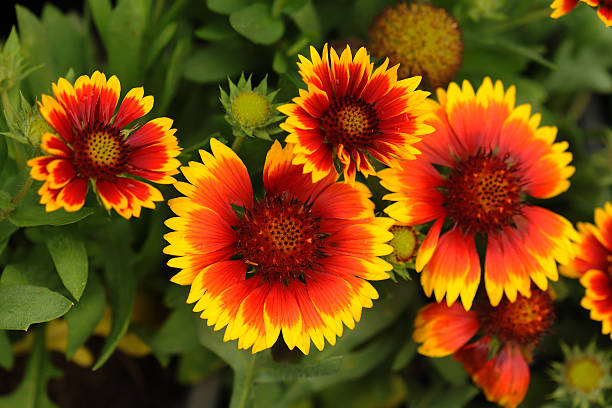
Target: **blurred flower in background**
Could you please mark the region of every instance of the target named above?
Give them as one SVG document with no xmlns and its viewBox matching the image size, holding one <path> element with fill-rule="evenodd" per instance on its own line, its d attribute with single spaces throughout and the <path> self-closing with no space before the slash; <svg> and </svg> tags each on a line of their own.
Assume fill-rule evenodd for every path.
<svg viewBox="0 0 612 408">
<path fill-rule="evenodd" d="M 580 0 L 581 1 L 597 9 L 597 14 L 607 27 L 612 27 L 612 2 L 609 0 Z M 554 9 L 551 15 L 552 18 L 558 18 L 563 16 L 572 11 L 579 1 L 579 0 L 554 0 L 550 7 Z"/>
<path fill-rule="evenodd" d="M 403 78 L 414 76 L 423 76 L 423 87 L 433 90 L 439 87 L 445 87 L 456 75 L 461 65 L 463 47 L 460 28 L 454 17 L 443 9 L 424 3 L 413 3 L 409 6 L 405 3 L 399 3 L 395 6 L 386 8 L 383 12 L 373 23 L 369 30 L 370 41 L 368 45 L 373 55 L 379 58 L 388 57 L 391 65 L 399 64 L 398 77 Z"/>
</svg>

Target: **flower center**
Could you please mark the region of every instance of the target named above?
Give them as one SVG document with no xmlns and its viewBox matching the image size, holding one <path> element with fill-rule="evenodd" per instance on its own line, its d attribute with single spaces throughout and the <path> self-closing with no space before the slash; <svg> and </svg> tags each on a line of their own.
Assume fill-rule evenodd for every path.
<svg viewBox="0 0 612 408">
<path fill-rule="evenodd" d="M 461 162 L 450 175 L 443 187 L 446 193 L 446 207 L 450 217 L 465 230 L 471 229 L 482 234 L 494 232 L 511 223 L 511 217 L 521 212 L 520 196 L 522 185 L 516 171 L 515 166 L 509 166 L 505 160 L 491 153 L 480 153 Z"/>
<path fill-rule="evenodd" d="M 407 264 L 415 254 L 418 243 L 418 239 L 417 234 L 414 228 L 410 226 L 394 225 L 388 230 L 394 234 L 394 238 L 388 243 L 393 247 L 393 252 L 389 257 L 392 262 L 396 264 Z"/>
<path fill-rule="evenodd" d="M 325 116 L 321 119 L 321 127 L 326 140 L 333 145 L 343 144 L 347 149 L 353 149 L 364 148 L 370 145 L 373 139 L 378 133 L 378 120 L 376 112 L 371 104 L 366 103 L 363 99 L 358 99 L 350 95 L 334 100 L 330 103 L 329 109 Z"/>
<path fill-rule="evenodd" d="M 480 317 L 485 331 L 500 338 L 503 342 L 513 341 L 523 345 L 531 343 L 535 345 L 550 327 L 554 320 L 554 307 L 552 299 L 548 292 L 532 287 L 531 297 L 518 296 L 515 302 L 511 303 L 505 297 L 497 307 L 486 305 L 480 313 Z"/>
<path fill-rule="evenodd" d="M 256 127 L 264 124 L 268 118 L 270 113 L 270 104 L 266 97 L 252 91 L 243 91 L 233 101 L 231 106 L 232 112 L 240 125 L 247 127 Z"/>
<path fill-rule="evenodd" d="M 314 217 L 309 206 L 300 201 L 282 194 L 269 197 L 255 204 L 253 209 L 245 211 L 237 228 L 238 239 L 237 244 L 237 252 L 246 262 L 254 267 L 254 271 L 263 274 L 268 281 L 284 281 L 301 278 L 315 265 L 316 259 L 325 256 L 321 251 L 323 235 L 319 232 L 320 226 L 319 219 Z"/>
<path fill-rule="evenodd" d="M 567 364 L 566 373 L 566 377 L 570 386 L 586 394 L 600 388 L 600 382 L 604 375 L 604 372 L 599 361 L 592 357 L 585 356 L 574 359 Z"/>
<path fill-rule="evenodd" d="M 118 130 L 108 126 L 102 126 L 97 124 L 95 125 L 86 127 L 77 137 L 73 144 L 75 166 L 79 174 L 86 177 L 109 179 L 125 171 L 128 159 L 128 147 L 123 137 Z"/>
</svg>

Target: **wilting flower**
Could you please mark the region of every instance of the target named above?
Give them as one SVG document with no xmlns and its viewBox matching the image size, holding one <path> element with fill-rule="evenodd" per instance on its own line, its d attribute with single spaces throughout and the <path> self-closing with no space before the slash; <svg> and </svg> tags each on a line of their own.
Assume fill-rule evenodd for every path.
<svg viewBox="0 0 612 408">
<path fill-rule="evenodd" d="M 591 342 L 584 351 L 577 346 L 571 348 L 562 343 L 561 345 L 565 359 L 564 363 L 554 362 L 551 371 L 551 376 L 560 385 L 551 396 L 561 403 L 570 403 L 572 407 L 587 408 L 597 406 L 606 407 L 604 395 L 605 391 L 612 388 L 612 378 L 609 373 L 612 366 L 610 359 L 610 352 L 601 352 L 596 349 L 595 342 Z"/>
<path fill-rule="evenodd" d="M 167 118 L 154 119 L 135 129 L 123 130 L 129 123 L 147 114 L 153 106 L 153 96 L 143 97 L 143 87 L 131 89 L 126 95 L 115 114 L 120 92 L 120 83 L 115 75 L 106 80 L 105 74 L 95 71 L 91 77 L 84 75 L 78 78 L 74 86 L 62 77 L 52 87 L 55 98 L 43 94 L 40 108 L 41 114 L 58 134 L 46 133 L 42 136 L 41 147 L 48 155 L 37 157 L 28 161 L 33 179 L 46 181 L 39 190 L 41 204 L 46 204 L 46 211 L 54 211 L 62 207 L 67 211 L 78 211 L 85 203 L 89 179 L 107 211 L 113 208 L 124 218 L 139 217 L 142 207 L 155 208 L 155 202 L 164 200 L 161 193 L 151 185 L 127 176 L 136 176 L 153 182 L 166 184 L 176 182 L 172 176 L 178 172 L 179 161 L 175 158 L 180 152 L 171 119 Z"/>
<path fill-rule="evenodd" d="M 356 172 L 360 170 L 365 176 L 377 174 L 369 159 L 369 155 L 389 166 L 397 158 L 407 159 L 412 158 L 419 152 L 412 145 L 419 140 L 418 136 L 430 133 L 432 129 L 422 121 L 427 112 L 424 102 L 430 93 L 416 90 L 421 78 L 413 77 L 397 81 L 398 65 L 388 69 L 388 59 L 372 73 L 373 66 L 365 48 L 360 48 L 353 58 L 348 45 L 339 58 L 333 47 L 329 52 L 326 44 L 321 55 L 311 46 L 311 61 L 300 55 L 299 71 L 309 90 L 300 89 L 300 96 L 293 99 L 292 103 L 277 108 L 289 118 L 279 126 L 289 133 L 285 141 L 294 145 L 295 158 L 293 164 L 303 164 L 303 172 L 312 174 L 312 180 L 316 182 L 335 172 L 334 154 L 338 159 L 343 169 L 345 182 L 354 183 Z"/>
<path fill-rule="evenodd" d="M 533 288 L 530 299 L 519 295 L 513 304 L 505 298 L 497 307 L 493 307 L 486 302 L 479 304 L 471 311 L 467 311 L 458 302 L 449 307 L 445 304 L 431 303 L 422 308 L 418 313 L 415 322 L 414 340 L 422 345 L 417 349 L 421 354 L 432 357 L 442 357 L 451 355 L 460 362 L 476 384 L 482 388 L 488 400 L 505 407 L 515 408 L 523 399 L 529 386 L 530 373 L 528 365 L 532 358 L 532 351 L 544 334 L 548 331 L 554 320 L 554 304 L 548 292 Z M 469 341 L 479 332 L 479 337 L 473 341 Z"/>
<path fill-rule="evenodd" d="M 370 307 L 379 294 L 367 280 L 387 279 L 391 265 L 378 257 L 390 253 L 392 248 L 386 244 L 393 236 L 388 230 L 394 221 L 387 218 L 375 218 L 369 190 L 362 184 L 337 183 L 335 172 L 313 183 L 310 174 L 303 174 L 302 165 L 292 165 L 294 157 L 292 144 L 283 149 L 277 141 L 267 154 L 263 174 L 266 197 L 254 201 L 251 183 L 245 166 L 233 151 L 213 138 L 211 144 L 212 154 L 200 150 L 203 163 L 192 162 L 181 170 L 189 183 L 180 182 L 174 185 L 185 196 L 168 201 L 170 207 L 178 217 L 168 219 L 165 224 L 173 230 L 164 237 L 171 244 L 163 251 L 175 257 L 167 264 L 182 270 L 170 280 L 181 285 L 191 285 L 187 303 L 195 303 L 193 310 L 217 330 L 226 326 L 224 341 L 238 339 L 239 348 L 252 348 L 253 353 L 272 346 L 281 332 L 289 348 L 297 347 L 307 355 L 311 340 L 319 350 L 323 348 L 325 338 L 332 346 L 343 331 L 343 323 L 350 328 L 360 319 L 362 307 Z"/>
<path fill-rule="evenodd" d="M 597 12 L 598 16 L 608 28 L 612 26 L 612 1 L 608 0 L 580 0 L 581 1 L 593 7 L 598 8 Z M 556 19 L 565 15 L 574 9 L 574 7 L 578 4 L 579 0 L 558 0 L 554 0 L 550 7 L 553 9 L 551 17 Z"/>
<path fill-rule="evenodd" d="M 424 3 L 413 3 L 409 6 L 404 3 L 399 3 L 395 6 L 386 8 L 383 12 L 373 23 L 369 30 L 370 41 L 369 46 L 373 54 L 378 57 L 388 57 L 391 64 L 400 64 L 397 75 L 401 78 L 417 75 L 422 76 L 424 85 L 431 89 L 447 85 L 457 73 L 461 64 L 463 48 L 461 34 L 458 24 L 454 17 L 443 9 Z"/>
<path fill-rule="evenodd" d="M 595 225 L 588 223 L 577 223 L 580 238 L 577 247 L 576 255 L 569 264 L 561 268 L 561 272 L 566 276 L 578 278 L 586 290 L 580 305 L 590 311 L 591 320 L 602 321 L 602 333 L 612 335 L 612 204 L 608 201 L 603 207 L 595 209 Z"/>
<path fill-rule="evenodd" d="M 515 88 L 511 87 L 505 92 L 500 80 L 494 84 L 486 77 L 476 94 L 468 81 L 463 81 L 463 89 L 451 82 L 448 91 L 438 90 L 439 103 L 431 102 L 434 115 L 427 121 L 437 130 L 414 146 L 423 152 L 416 160 L 400 162 L 395 168 L 380 170 L 381 184 L 392 192 L 383 198 L 397 202 L 384 209 L 390 216 L 409 225 L 418 225 L 434 221 L 417 254 L 416 270 L 421 271 L 421 282 L 427 295 L 434 293 L 438 303 L 446 296 L 447 305 L 452 305 L 460 295 L 465 309 L 470 308 L 481 278 L 481 266 L 474 238 L 479 236 L 487 245 L 484 266 L 485 287 L 492 305 L 497 305 L 505 294 L 512 303 L 519 293 L 529 297 L 531 280 L 543 291 L 547 288 L 548 279 L 558 279 L 556 262 L 567 263 L 573 252 L 572 240 L 577 234 L 568 220 L 546 209 L 526 203 L 523 197 L 548 198 L 567 190 L 574 168 L 568 165 L 572 158 L 567 142 L 554 143 L 557 129 L 553 127 L 539 127 L 540 114 L 531 115 L 529 105 L 515 106 Z M 449 229 L 441 234 L 444 222 L 449 219 Z"/>
<path fill-rule="evenodd" d="M 247 80 L 242 74 L 237 84 L 235 84 L 229 79 L 229 94 L 220 88 L 220 99 L 226 111 L 225 119 L 232 126 L 234 135 L 238 137 L 257 137 L 262 139 L 271 140 L 271 136 L 282 131 L 276 124 L 283 116 L 276 111 L 279 104 L 272 103 L 279 90 L 268 93 L 267 84 L 267 78 L 264 78 L 253 90 L 251 82 L 251 75 Z"/>
</svg>

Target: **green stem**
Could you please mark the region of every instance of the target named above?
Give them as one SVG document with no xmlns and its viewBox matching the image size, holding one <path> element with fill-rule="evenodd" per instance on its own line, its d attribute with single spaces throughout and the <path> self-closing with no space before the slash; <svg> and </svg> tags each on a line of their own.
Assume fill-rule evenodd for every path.
<svg viewBox="0 0 612 408">
<path fill-rule="evenodd" d="M 244 374 L 235 372 L 234 387 L 231 398 L 230 404 L 230 408 L 246 408 L 249 395 L 255 370 L 256 355 L 252 354 L 245 372 Z"/>
<path fill-rule="evenodd" d="M 245 136 L 236 136 L 233 142 L 231 147 L 234 152 L 237 152 L 240 148 L 245 138 Z"/>
<path fill-rule="evenodd" d="M 567 116 L 573 120 L 573 121 L 577 121 L 581 118 L 585 111 L 591 98 L 591 92 L 583 91 L 574 97 L 573 101 L 568 110 Z"/>
<path fill-rule="evenodd" d="M 551 12 L 551 8 L 545 8 L 541 9 L 538 9 L 521 17 L 503 24 L 498 25 L 494 27 L 489 31 L 492 33 L 497 33 L 505 31 L 528 23 L 532 21 L 537 20 L 548 17 Z"/>
<path fill-rule="evenodd" d="M 13 198 L 11 201 L 16 207 L 25 196 L 29 190 L 33 183 L 33 179 L 29 176 L 24 183 L 24 184 L 20 190 Z"/>
</svg>

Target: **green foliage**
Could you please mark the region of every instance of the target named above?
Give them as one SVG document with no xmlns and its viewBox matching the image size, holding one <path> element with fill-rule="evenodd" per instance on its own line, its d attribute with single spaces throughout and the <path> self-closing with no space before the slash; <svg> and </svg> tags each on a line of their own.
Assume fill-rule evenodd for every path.
<svg viewBox="0 0 612 408">
<path fill-rule="evenodd" d="M 49 228 L 42 232 L 47 246 L 59 275 L 66 288 L 77 301 L 79 301 L 87 283 L 88 271 L 87 253 L 84 244 L 77 235 L 67 229 L 53 229 Z"/>
<path fill-rule="evenodd" d="M 59 294 L 44 287 L 28 285 L 9 285 L 0 287 L 0 330 L 27 330 L 31 324 L 49 321 L 62 316 L 68 311 L 73 304 L 70 300 Z"/>
</svg>

